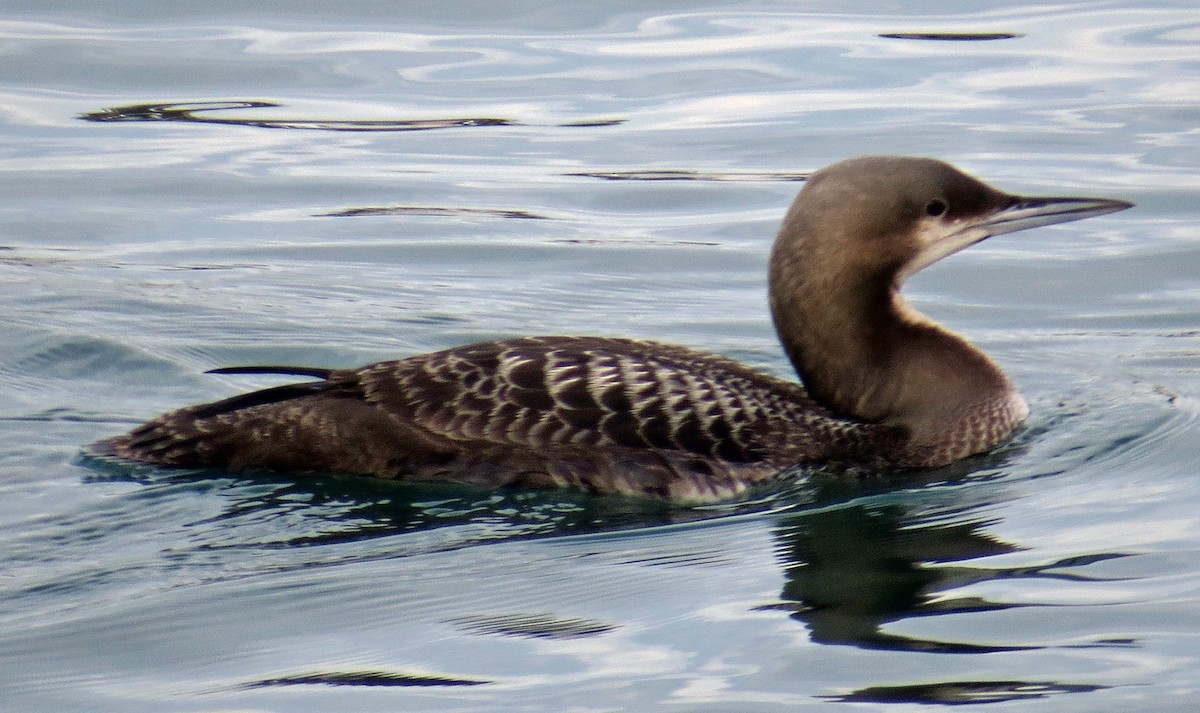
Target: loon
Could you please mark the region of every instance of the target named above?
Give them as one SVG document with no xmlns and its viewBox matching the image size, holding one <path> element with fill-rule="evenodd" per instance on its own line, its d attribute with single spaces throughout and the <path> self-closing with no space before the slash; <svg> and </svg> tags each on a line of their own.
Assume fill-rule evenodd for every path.
<svg viewBox="0 0 1200 713">
<path fill-rule="evenodd" d="M 787 213 L 769 259 L 769 300 L 774 326 L 800 381 L 776 378 L 721 356 L 670 344 L 610 337 L 545 336 L 481 343 L 350 369 L 256 366 L 213 369 L 218 374 L 279 374 L 314 378 L 168 412 L 122 435 L 89 446 L 91 455 L 150 466 L 354 474 L 399 480 L 452 482 L 486 487 L 577 488 L 590 492 L 645 496 L 688 502 L 713 502 L 737 496 L 749 487 L 809 464 L 900 470 L 937 467 L 992 449 L 1008 439 L 1028 415 L 1028 406 L 1005 374 L 985 353 L 915 310 L 899 292 L 907 279 L 932 263 L 992 236 L 1119 211 L 1133 206 L 1126 201 L 1075 197 L 1023 197 L 1000 192 L 939 159 L 872 155 L 846 160 L 813 173 Z"/>
</svg>

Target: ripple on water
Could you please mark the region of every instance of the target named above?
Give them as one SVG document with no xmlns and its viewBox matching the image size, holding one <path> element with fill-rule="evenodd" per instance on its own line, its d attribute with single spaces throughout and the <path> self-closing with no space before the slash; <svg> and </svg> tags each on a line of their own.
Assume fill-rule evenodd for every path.
<svg viewBox="0 0 1200 713">
<path fill-rule="evenodd" d="M 0 276 L 5 300 L 0 343 L 0 698 L 28 710 L 320 709 L 325 710 L 783 710 L 849 702 L 865 708 L 998 702 L 1058 709 L 1188 708 L 1197 684 L 1195 295 L 1196 15 L 1186 3 L 963 7 L 903 2 L 889 14 L 830 2 L 660 6 L 602 3 L 407 3 L 400 29 L 391 3 L 344 3 L 288 18 L 234 3 L 94 3 L 74 8 L 12 0 L 0 25 L 5 50 L 0 195 Z M 200 373 L 216 365 L 273 362 L 339 366 L 531 331 L 598 331 L 707 345 L 784 375 L 789 371 L 771 334 L 761 279 L 770 236 L 804 176 L 837 157 L 900 151 L 942 155 L 1012 190 L 1055 192 L 1085 188 L 1139 202 L 1128 216 L 968 250 L 908 287 L 914 302 L 939 310 L 1008 367 L 1034 405 L 1030 429 L 999 452 L 905 481 L 841 482 L 822 471 L 733 507 L 696 510 L 562 493 L 491 493 L 330 477 L 298 478 L 73 465 L 79 446 L 159 411 L 261 384 Z"/>
</svg>

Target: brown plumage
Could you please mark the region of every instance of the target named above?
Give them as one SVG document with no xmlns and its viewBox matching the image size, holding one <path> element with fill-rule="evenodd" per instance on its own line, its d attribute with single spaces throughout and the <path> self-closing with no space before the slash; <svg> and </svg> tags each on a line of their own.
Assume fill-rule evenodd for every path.
<svg viewBox="0 0 1200 713">
<path fill-rule="evenodd" d="M 217 371 L 227 373 L 285 373 L 319 378 L 177 410 L 89 449 L 96 455 L 161 466 L 354 473 L 385 478 L 458 482 L 490 486 L 563 487 L 696 501 L 722 500 L 801 463 L 861 464 L 877 468 L 939 466 L 991 448 L 1009 437 L 1028 412 L 1023 401 L 998 367 L 968 343 L 914 311 L 898 293 L 905 278 L 938 259 L 994 234 L 1122 210 L 1127 202 L 1074 198 L 1028 199 L 1001 193 L 937 160 L 870 156 L 837 164 L 813 175 L 789 212 L 770 260 L 771 308 L 782 343 L 805 385 L 768 376 L 726 358 L 674 345 L 601 337 L 537 337 L 470 345 L 349 370 L 278 367 L 239 367 Z"/>
</svg>

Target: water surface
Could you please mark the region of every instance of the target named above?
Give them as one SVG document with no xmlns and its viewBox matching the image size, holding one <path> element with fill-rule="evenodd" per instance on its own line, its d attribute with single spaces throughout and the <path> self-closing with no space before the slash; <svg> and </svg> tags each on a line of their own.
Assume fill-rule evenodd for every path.
<svg viewBox="0 0 1200 713">
<path fill-rule="evenodd" d="M 7 317 L 0 322 L 0 697 L 15 710 L 697 711 L 868 710 L 974 703 L 1033 710 L 1191 710 L 1200 691 L 1200 493 L 1195 472 L 1200 440 L 1200 184 L 1200 13 L 1189 3 L 891 3 L 885 12 L 828 3 L 751 2 L 355 4 L 98 2 L 57 5 L 9 0 L 0 25 L 0 283 Z M 204 369 L 252 362 L 347 366 L 479 340 L 537 333 L 626 335 L 717 350 L 779 375 L 790 373 L 766 317 L 764 264 L 778 220 L 809 171 L 863 152 L 938 155 L 1011 192 L 1100 195 L 1136 201 L 1135 211 L 991 240 L 921 274 L 906 289 L 913 302 L 990 352 L 1020 385 L 1034 410 L 1028 430 L 999 452 L 933 473 L 847 485 L 827 476 L 783 485 L 750 502 L 700 510 L 566 493 L 490 493 L 343 478 L 248 477 L 99 467 L 79 460 L 80 446 L 170 408 L 277 382 L 266 377 L 204 376 Z"/>
</svg>

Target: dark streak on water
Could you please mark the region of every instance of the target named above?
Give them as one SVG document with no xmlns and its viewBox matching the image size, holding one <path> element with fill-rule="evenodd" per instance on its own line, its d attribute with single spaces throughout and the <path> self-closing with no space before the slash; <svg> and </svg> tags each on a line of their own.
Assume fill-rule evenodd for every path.
<svg viewBox="0 0 1200 713">
<path fill-rule="evenodd" d="M 865 688 L 840 696 L 826 696 L 825 698 L 842 702 L 903 703 L 962 705 L 1038 699 L 1061 693 L 1085 693 L 1106 689 L 1108 686 L 1036 681 L 953 681 L 899 686 L 885 686 Z"/>
<path fill-rule="evenodd" d="M 759 182 L 782 181 L 792 182 L 805 181 L 811 173 L 753 172 L 704 172 L 670 169 L 655 170 L 590 172 L 570 173 L 565 175 L 601 179 L 613 181 L 710 181 L 727 182 L 736 181 Z"/>
<path fill-rule="evenodd" d="M 315 672 L 283 676 L 246 683 L 241 687 L 249 689 L 266 687 L 306 685 L 407 687 L 477 686 L 491 683 L 490 681 L 430 675 L 396 672 L 362 671 L 364 672 Z"/>
<path fill-rule="evenodd" d="M 259 119 L 198 116 L 201 112 L 256 108 L 275 108 L 283 105 L 265 101 L 197 101 L 184 103 L 149 103 L 115 107 L 82 114 L 77 118 L 93 122 L 154 122 L 161 121 L 235 125 L 276 129 L 378 132 L 395 131 L 420 131 L 440 129 L 504 126 L 523 126 L 521 122 L 507 119 L 479 117 L 440 119 L 350 120 L 284 119 Z M 607 119 L 564 123 L 557 126 L 571 128 L 614 126 L 624 122 L 620 119 Z"/>
<path fill-rule="evenodd" d="M 928 32 L 918 33 L 912 32 L 903 33 L 888 33 L 878 34 L 880 38 L 919 40 L 946 41 L 985 41 L 1020 38 L 1024 35 L 1020 33 L 968 33 Z"/>
<path fill-rule="evenodd" d="M 588 637 L 613 631 L 618 626 L 592 620 L 556 617 L 548 614 L 531 614 L 518 613 L 512 614 L 467 615 L 447 620 L 472 633 L 503 636 L 551 639 L 572 639 Z"/>
<path fill-rule="evenodd" d="M 404 216 L 409 215 L 435 217 L 485 217 L 511 219 L 548 220 L 547 216 L 536 214 L 528 211 L 457 207 L 415 206 L 384 206 L 382 207 L 358 207 L 317 214 L 313 217 L 352 217 L 375 216 Z"/>
</svg>

